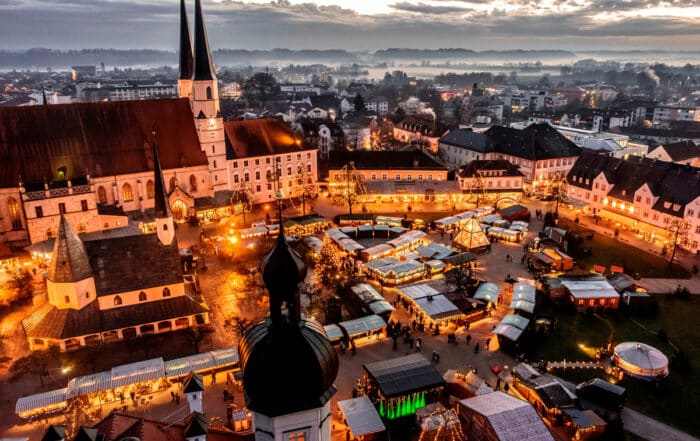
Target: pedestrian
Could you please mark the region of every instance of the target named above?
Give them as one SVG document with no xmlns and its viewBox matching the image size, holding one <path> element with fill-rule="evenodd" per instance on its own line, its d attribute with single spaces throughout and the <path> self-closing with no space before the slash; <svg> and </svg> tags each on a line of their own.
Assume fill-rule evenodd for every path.
<svg viewBox="0 0 700 441">
<path fill-rule="evenodd" d="M 180 401 L 180 397 L 179 393 L 175 395 L 176 405 L 179 405 Z"/>
<path fill-rule="evenodd" d="M 436 359 L 437 352 L 434 350 L 432 354 L 431 361 L 433 361 L 433 363 Z"/>
<path fill-rule="evenodd" d="M 487 350 L 489 349 L 490 342 L 490 338 L 487 338 L 485 342 L 486 351 Z"/>
<path fill-rule="evenodd" d="M 503 388 L 505 392 L 509 392 L 508 391 L 510 387 L 508 383 L 505 383 L 504 386 L 504 388 Z"/>
<path fill-rule="evenodd" d="M 228 420 L 231 420 L 232 418 L 233 410 L 232 406 L 227 406 L 227 416 Z"/>
<path fill-rule="evenodd" d="M 439 352 L 436 352 L 436 354 L 435 361 L 437 365 L 440 361 L 440 356 Z"/>
<path fill-rule="evenodd" d="M 415 346 L 415 352 L 420 352 L 421 350 L 421 343 L 420 338 L 416 341 Z"/>
<path fill-rule="evenodd" d="M 467 346 L 469 344 L 472 338 L 470 334 L 467 334 L 466 339 Z"/>
<path fill-rule="evenodd" d="M 175 400 L 175 395 L 174 391 L 171 390 L 170 392 L 171 396 L 171 402 L 174 402 Z M 123 401 L 123 394 L 122 396 L 122 403 Z"/>
<path fill-rule="evenodd" d="M 212 383 L 210 384 L 215 385 L 216 383 L 216 373 L 212 373 Z"/>
<path fill-rule="evenodd" d="M 356 347 L 354 341 L 355 340 L 351 340 L 350 342 L 351 346 L 351 352 L 352 356 L 355 356 L 356 354 Z"/>
<path fill-rule="evenodd" d="M 477 354 L 479 351 L 479 343 L 477 342 L 474 349 L 474 354 Z"/>
<path fill-rule="evenodd" d="M 130 392 L 130 396 L 132 400 L 135 404 L 136 401 L 135 400 L 135 393 L 136 392 L 132 391 Z"/>
<path fill-rule="evenodd" d="M 397 350 L 397 336 L 395 335 L 394 334 L 392 338 L 393 340 L 392 350 Z"/>
<path fill-rule="evenodd" d="M 228 399 L 228 391 L 224 389 L 223 392 L 223 399 L 225 403 Z"/>
</svg>

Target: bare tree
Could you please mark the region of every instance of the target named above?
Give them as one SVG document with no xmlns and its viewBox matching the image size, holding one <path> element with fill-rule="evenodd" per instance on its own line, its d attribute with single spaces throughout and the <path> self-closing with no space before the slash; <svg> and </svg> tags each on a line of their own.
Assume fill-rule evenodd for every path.
<svg viewBox="0 0 700 441">
<path fill-rule="evenodd" d="M 678 246 L 685 241 L 687 241 L 687 234 L 689 230 L 690 226 L 688 222 L 683 219 L 674 219 L 669 225 L 667 230 L 670 234 L 671 248 L 671 256 L 669 262 L 669 268 L 672 268 Z"/>
</svg>

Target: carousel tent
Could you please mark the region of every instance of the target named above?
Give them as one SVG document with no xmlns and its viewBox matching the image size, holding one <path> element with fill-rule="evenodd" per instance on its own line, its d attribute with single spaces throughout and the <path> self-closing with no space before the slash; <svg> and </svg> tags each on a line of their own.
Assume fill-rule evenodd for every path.
<svg viewBox="0 0 700 441">
<path fill-rule="evenodd" d="M 339 323 L 340 328 L 344 329 L 348 336 L 352 338 L 353 337 L 360 336 L 380 330 L 381 330 L 386 326 L 386 322 L 379 315 L 370 315 L 367 316 Z"/>
<path fill-rule="evenodd" d="M 614 358 L 616 365 L 628 375 L 645 380 L 652 380 L 665 377 L 669 374 L 668 358 L 659 350 L 651 346 L 638 342 L 626 342 L 618 345 L 614 348 Z"/>
<path fill-rule="evenodd" d="M 68 391 L 67 387 L 60 389 L 19 398 L 16 404 L 15 413 L 20 416 L 26 413 L 45 408 L 51 408 L 57 411 L 67 407 Z"/>
<path fill-rule="evenodd" d="M 376 409 L 368 397 L 365 395 L 360 397 L 341 401 L 337 403 L 354 437 L 359 437 L 370 434 L 383 432 L 385 427 Z"/>
<path fill-rule="evenodd" d="M 482 283 L 478 287 L 474 296 L 475 299 L 482 300 L 490 302 L 495 302 L 498 298 L 500 290 L 497 284 L 491 283 Z"/>
<path fill-rule="evenodd" d="M 370 363 L 363 366 L 365 370 L 376 384 L 384 398 L 390 398 L 439 387 L 445 386 L 445 381 L 435 367 L 421 354 L 413 354 L 407 356 Z"/>
</svg>

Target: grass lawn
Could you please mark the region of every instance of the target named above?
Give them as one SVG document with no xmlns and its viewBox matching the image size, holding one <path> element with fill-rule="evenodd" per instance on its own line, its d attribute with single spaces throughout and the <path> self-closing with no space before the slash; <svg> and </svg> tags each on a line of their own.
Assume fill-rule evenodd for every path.
<svg viewBox="0 0 700 441">
<path fill-rule="evenodd" d="M 554 314 L 558 319 L 558 329 L 542 339 L 542 343 L 530 353 L 530 360 L 555 361 L 559 360 L 584 361 L 590 357 L 579 347 L 581 343 L 589 347 L 599 347 L 605 345 L 610 337 L 615 344 L 627 341 L 641 341 L 662 350 L 670 359 L 673 353 L 671 346 L 662 342 L 655 334 L 660 329 L 666 330 L 670 341 L 687 355 L 690 367 L 687 372 L 680 372 L 671 367 L 671 374 L 657 385 L 626 377 L 619 384 L 627 389 L 627 406 L 696 436 L 700 436 L 700 420 L 697 416 L 697 411 L 700 407 L 700 336 L 698 332 L 697 319 L 700 314 L 700 297 L 694 296 L 689 300 L 681 300 L 665 295 L 659 295 L 659 312 L 656 316 L 632 318 L 614 315 L 595 315 L 558 312 Z M 572 382 L 578 382 L 603 375 L 600 371 L 580 370 L 557 371 L 553 372 Z"/>
<path fill-rule="evenodd" d="M 627 274 L 639 273 L 640 277 L 659 278 L 690 278 L 690 273 L 676 264 L 671 270 L 668 266 L 668 260 L 636 248 L 630 245 L 600 234 L 596 232 L 592 241 L 585 239 L 579 248 L 592 248 L 592 256 L 587 256 L 577 252 L 575 248 L 571 248 L 571 253 L 580 267 L 586 270 L 591 269 L 594 264 L 609 267 L 614 265 L 623 267 Z M 559 227 L 574 230 L 572 231 L 582 230 L 583 228 L 570 221 L 560 218 Z"/>
</svg>

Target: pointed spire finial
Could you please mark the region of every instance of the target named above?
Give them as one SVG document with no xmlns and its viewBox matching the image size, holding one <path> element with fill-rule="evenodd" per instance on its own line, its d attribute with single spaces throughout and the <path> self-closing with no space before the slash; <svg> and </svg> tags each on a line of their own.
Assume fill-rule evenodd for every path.
<svg viewBox="0 0 700 441">
<path fill-rule="evenodd" d="M 179 79 L 188 80 L 192 79 L 194 68 L 194 60 L 192 48 L 192 42 L 187 15 L 185 0 L 181 0 L 180 11 L 180 25 L 179 70 Z"/>
<path fill-rule="evenodd" d="M 194 73 L 192 79 L 196 81 L 201 80 L 216 80 L 211 60 L 211 56 L 201 5 L 201 0 L 195 0 L 195 30 Z"/>
<path fill-rule="evenodd" d="M 156 132 L 157 134 L 155 123 L 152 130 L 153 136 L 153 151 L 154 175 L 155 218 L 168 218 L 172 216 L 167 200 L 161 165 L 159 159 Z"/>
</svg>

